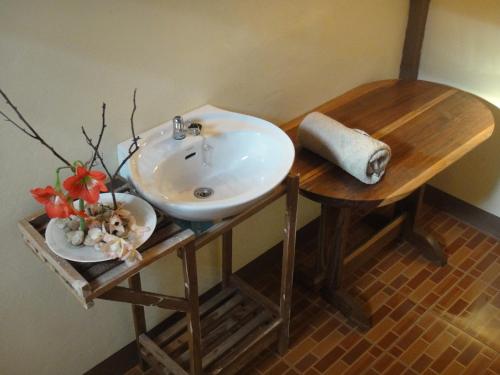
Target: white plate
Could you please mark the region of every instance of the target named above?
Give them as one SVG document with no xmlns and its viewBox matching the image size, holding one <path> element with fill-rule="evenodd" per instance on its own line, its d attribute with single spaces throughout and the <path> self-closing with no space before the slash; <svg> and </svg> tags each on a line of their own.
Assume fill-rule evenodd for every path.
<svg viewBox="0 0 500 375">
<path fill-rule="evenodd" d="M 96 262 L 114 259 L 114 257 L 101 251 L 89 246 L 73 246 L 67 242 L 65 231 L 56 225 L 56 218 L 49 221 L 45 234 L 46 242 L 49 248 L 60 257 L 73 261 L 82 262 Z M 142 236 L 139 245 L 143 243 L 150 237 L 154 230 L 156 225 L 156 215 L 151 205 L 143 199 L 133 195 L 124 193 L 115 193 L 117 202 L 123 203 L 125 209 L 129 210 L 136 219 L 137 225 L 149 228 Z M 112 197 L 111 193 L 105 193 L 100 195 L 99 203 L 112 205 Z"/>
</svg>

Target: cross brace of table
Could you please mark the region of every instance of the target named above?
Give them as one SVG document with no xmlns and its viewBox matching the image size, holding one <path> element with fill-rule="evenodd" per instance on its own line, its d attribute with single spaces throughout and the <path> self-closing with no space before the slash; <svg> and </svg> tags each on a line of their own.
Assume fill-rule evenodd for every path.
<svg viewBox="0 0 500 375">
<path fill-rule="evenodd" d="M 348 235 L 352 213 L 355 208 L 348 206 L 334 207 L 322 203 L 319 228 L 319 243 L 316 249 L 315 258 L 315 265 L 313 270 L 301 270 L 298 275 L 300 279 L 313 288 L 322 288 L 322 294 L 324 298 L 362 328 L 367 329 L 371 327 L 371 314 L 365 303 L 346 292 L 344 283 L 345 275 L 351 273 L 373 257 L 390 242 L 398 238 L 402 238 L 417 246 L 426 258 L 441 266 L 447 264 L 447 256 L 443 248 L 431 234 L 425 234 L 421 229 L 416 227 L 416 221 L 421 209 L 424 190 L 423 186 L 396 203 L 395 213 L 391 221 L 378 231 L 370 238 L 347 255 L 346 251 Z"/>
</svg>

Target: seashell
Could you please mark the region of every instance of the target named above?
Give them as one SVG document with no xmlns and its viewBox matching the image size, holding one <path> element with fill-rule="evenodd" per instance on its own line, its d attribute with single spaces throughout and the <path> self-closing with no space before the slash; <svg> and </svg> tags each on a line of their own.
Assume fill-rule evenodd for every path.
<svg viewBox="0 0 500 375">
<path fill-rule="evenodd" d="M 107 254 L 109 254 L 109 244 L 102 242 L 101 242 L 94 245 L 94 248 L 103 252 Z"/>
<path fill-rule="evenodd" d="M 119 215 L 115 214 L 114 214 L 110 217 L 109 221 L 110 225 L 116 226 L 123 225 L 122 220 Z"/>
<path fill-rule="evenodd" d="M 87 235 L 84 240 L 83 244 L 86 246 L 94 246 L 100 241 L 96 241 L 91 238 Z"/>
<path fill-rule="evenodd" d="M 121 256 L 122 252 L 122 245 L 120 240 L 118 237 L 118 239 L 114 241 L 109 243 L 110 248 L 110 252 L 111 252 L 117 256 Z"/>
<path fill-rule="evenodd" d="M 84 240 L 84 232 L 80 230 L 75 230 L 77 231 L 71 231 L 66 233 L 66 237 L 67 239 L 72 245 L 77 246 L 82 244 Z"/>
<path fill-rule="evenodd" d="M 149 228 L 144 226 L 140 226 L 134 225 L 130 228 L 130 230 L 127 237 L 128 240 L 135 244 L 136 243 L 140 241 L 144 233 L 149 230 Z"/>
<path fill-rule="evenodd" d="M 105 235 L 104 240 L 109 240 L 107 241 L 98 243 L 96 246 L 98 249 L 113 256 L 118 257 L 118 254 L 120 251 L 119 237 L 109 235 Z"/>
<path fill-rule="evenodd" d="M 109 222 L 109 233 L 117 236 L 121 237 L 123 236 L 125 232 L 125 228 L 122 220 L 119 215 L 114 214 L 114 215 L 110 217 Z"/>
<path fill-rule="evenodd" d="M 111 234 L 121 237 L 124 237 L 126 232 L 126 231 L 123 225 L 119 225 L 121 226 L 111 227 L 110 226 L 110 230 Z"/>
<path fill-rule="evenodd" d="M 79 219 L 76 219 L 72 218 L 67 221 L 66 226 L 67 227 L 69 231 L 76 231 L 79 229 L 80 223 Z"/>
<path fill-rule="evenodd" d="M 91 216 L 97 216 L 103 213 L 105 208 L 104 207 L 102 204 L 97 203 L 95 204 L 87 205 L 86 208 L 86 210 L 90 217 Z"/>
<path fill-rule="evenodd" d="M 97 228 L 100 230 L 102 230 L 102 224 L 99 220 L 93 219 L 89 219 L 91 220 L 86 221 L 87 228 L 92 229 Z"/>
<path fill-rule="evenodd" d="M 136 221 L 135 217 L 131 215 L 128 219 L 128 224 L 130 228 L 134 226 L 135 224 L 136 226 Z"/>
<path fill-rule="evenodd" d="M 95 244 L 95 248 L 120 259 L 126 262 L 127 265 L 130 265 L 142 259 L 142 255 L 137 251 L 131 242 L 122 238 L 116 236 L 112 234 L 101 231 L 102 236 L 102 241 Z"/>
<path fill-rule="evenodd" d="M 88 235 L 89 237 L 95 240 L 101 241 L 104 235 L 104 233 L 101 228 L 91 228 L 90 230 L 89 228 Z"/>
<path fill-rule="evenodd" d="M 67 218 L 58 218 L 60 219 L 55 219 L 56 226 L 60 229 L 66 229 L 67 225 L 67 224 L 69 221 L 69 219 Z"/>
<path fill-rule="evenodd" d="M 84 244 L 87 246 L 93 246 L 102 241 L 103 237 L 104 237 L 104 233 L 101 228 L 97 227 L 89 229 L 89 230 L 86 237 L 85 236 Z"/>
<path fill-rule="evenodd" d="M 130 212 L 130 211 L 127 210 L 122 208 L 118 208 L 120 209 L 115 210 L 115 214 L 119 215 L 122 218 L 128 219 L 132 216 Z"/>
<path fill-rule="evenodd" d="M 130 266 L 142 260 L 143 259 L 142 255 L 136 250 L 134 249 L 130 251 L 129 251 L 126 257 L 122 258 L 128 266 Z"/>
<path fill-rule="evenodd" d="M 120 239 L 119 243 L 120 247 L 120 249 L 118 255 L 121 260 L 122 258 L 122 260 L 126 258 L 131 250 L 133 250 L 133 248 L 130 243 L 129 244 L 126 240 Z"/>
<path fill-rule="evenodd" d="M 102 219 L 105 220 L 109 220 L 113 214 L 113 210 L 109 209 L 105 211 L 102 214 Z"/>
<path fill-rule="evenodd" d="M 114 242 L 120 238 L 116 236 L 105 232 L 103 237 L 102 240 L 103 241 L 108 244 Z"/>
</svg>

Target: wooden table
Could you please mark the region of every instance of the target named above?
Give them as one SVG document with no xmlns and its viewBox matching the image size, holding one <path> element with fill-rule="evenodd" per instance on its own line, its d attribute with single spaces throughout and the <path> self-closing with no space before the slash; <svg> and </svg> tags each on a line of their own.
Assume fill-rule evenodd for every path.
<svg viewBox="0 0 500 375">
<path fill-rule="evenodd" d="M 19 225 L 23 238 L 32 251 L 54 271 L 85 308 L 92 307 L 96 298 L 131 304 L 138 349 L 143 369 L 148 364 L 158 372 L 179 375 L 208 373 L 213 374 L 235 374 L 249 361 L 273 342 L 278 341 L 278 349 L 282 354 L 288 349 L 297 212 L 298 176 L 289 176 L 286 180 L 243 212 L 234 217 L 219 222 L 197 236 L 191 229 L 183 229 L 160 211 L 155 209 L 158 217 L 157 225 L 151 238 L 138 249 L 144 258 L 131 266 L 117 260 L 94 263 L 79 263 L 60 258 L 48 248 L 45 242 L 44 233 L 49 220 L 44 213 L 20 221 Z M 282 196 L 286 196 L 280 301 L 276 303 L 265 297 L 232 272 L 232 228 Z M 182 262 L 185 293 L 184 297 L 171 296 L 142 290 L 140 271 L 161 258 L 176 251 Z M 196 250 L 222 235 L 222 284 L 218 291 L 200 305 L 198 298 L 198 282 L 196 262 Z M 187 319 L 178 319 L 154 337 L 147 331 L 144 306 L 152 306 L 176 311 L 185 315 Z M 129 192 L 129 187 L 121 181 L 118 191 Z M 128 287 L 119 285 L 127 279 Z"/>
<path fill-rule="evenodd" d="M 353 128 L 359 128 L 388 144 L 392 150 L 392 157 L 384 178 L 377 185 L 365 185 L 339 168 L 305 149 L 298 149 L 293 170 L 301 175 L 300 190 L 301 194 L 321 204 L 319 247 L 316 256 L 316 267 L 309 276 L 312 284 L 324 283 L 324 297 L 344 313 L 364 327 L 370 327 L 370 315 L 363 303 L 349 296 L 343 288 L 343 274 L 351 271 L 373 256 L 375 252 L 402 233 L 405 239 L 417 245 L 429 259 L 441 265 L 446 264 L 446 254 L 440 244 L 431 236 L 422 232 L 414 226 L 422 201 L 423 187 L 427 181 L 488 138 L 494 130 L 494 119 L 489 109 L 475 96 L 447 86 L 423 81 L 409 81 L 385 80 L 362 85 L 326 103 L 315 109 Z M 346 237 L 352 211 L 357 208 L 365 210 L 396 203 L 396 213 L 388 224 L 365 243 L 358 247 L 350 254 L 346 255 Z M 305 114 L 286 124 L 282 127 L 296 143 L 296 129 Z M 322 266 L 321 259 L 326 259 Z"/>
</svg>

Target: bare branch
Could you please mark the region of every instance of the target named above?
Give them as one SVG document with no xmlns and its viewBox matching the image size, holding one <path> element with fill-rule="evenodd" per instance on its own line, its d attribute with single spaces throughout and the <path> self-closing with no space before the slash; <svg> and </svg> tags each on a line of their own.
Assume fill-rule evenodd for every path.
<svg viewBox="0 0 500 375">
<path fill-rule="evenodd" d="M 105 128 L 107 127 L 106 122 L 105 116 L 106 108 L 106 103 L 103 102 L 102 107 L 102 123 L 101 128 L 92 158 L 89 164 L 89 169 L 90 171 L 95 164 L 96 159 L 98 156 L 98 152 L 96 151 L 95 150 L 99 150 L 103 136 Z"/>
<path fill-rule="evenodd" d="M 115 172 L 113 176 L 113 178 L 115 178 L 117 177 L 119 173 L 122 168 L 130 158 L 134 155 L 137 150 L 138 152 L 138 148 L 133 149 L 135 150 L 129 151 L 129 153 L 122 161 Z"/>
<path fill-rule="evenodd" d="M 139 138 L 136 138 L 134 126 L 134 116 L 137 108 L 136 103 L 136 96 L 137 88 L 135 88 L 133 94 L 133 108 L 130 119 L 132 136 L 134 143 L 137 144 L 137 139 Z"/>
<path fill-rule="evenodd" d="M 94 153 L 94 154 L 100 161 L 102 166 L 105 170 L 111 181 L 113 176 L 114 175 L 112 175 L 104 162 L 102 155 L 100 154 L 98 149 L 96 145 L 93 144 L 92 140 L 88 135 L 84 127 L 82 125 L 81 129 L 84 136 L 88 145 L 93 149 Z"/>
<path fill-rule="evenodd" d="M 92 140 L 88 135 L 83 126 L 82 125 L 81 129 L 84 136 L 86 140 L 88 145 L 92 148 L 94 152 L 94 156 L 98 158 L 107 175 L 110 180 L 110 188 L 112 196 L 113 204 L 113 205 L 116 210 L 117 206 L 116 199 L 113 186 L 114 177 L 113 176 L 107 167 L 102 156 L 99 151 L 97 146 L 93 144 Z"/>
<path fill-rule="evenodd" d="M 110 191 L 112 195 L 113 203 L 115 210 L 117 207 L 116 199 L 113 184 L 121 169 L 139 148 L 138 142 L 139 138 L 135 135 L 134 121 L 134 117 L 136 110 L 136 88 L 133 95 L 133 110 L 130 118 L 132 137 L 132 142 L 129 148 L 127 157 L 121 162 L 115 172 L 111 173 L 106 164 L 103 157 L 99 151 L 99 149 L 106 126 L 105 116 L 106 104 L 103 102 L 102 111 L 102 124 L 98 139 L 96 144 L 94 144 L 92 139 L 88 135 L 83 125 L 81 129 L 87 143 L 93 149 L 93 156 L 91 160 L 89 170 L 94 164 L 96 159 L 100 159 L 99 160 L 107 175 L 110 181 Z"/>
<path fill-rule="evenodd" d="M 63 157 L 51 146 L 44 140 L 24 117 L 18 109 L 11 101 L 4 91 L 0 89 L 0 94 L 5 100 L 8 105 L 16 114 L 21 121 L 28 129 L 27 130 L 13 121 L 8 118 L 4 113 L 2 113 L 6 119 L 6 120 L 31 137 L 39 141 L 43 145 L 47 148 L 59 159 L 66 165 L 71 166 L 71 163 Z"/>
<path fill-rule="evenodd" d="M 0 89 L 0 95 L 4 98 L 6 102 L 14 111 L 19 118 L 28 128 L 34 135 L 38 136 L 38 134 L 36 131 L 28 122 L 23 116 L 15 105 L 14 105 L 4 91 Z"/>
<path fill-rule="evenodd" d="M 113 181 L 117 178 L 121 169 L 127 162 L 139 149 L 138 141 L 140 138 L 135 134 L 134 117 L 136 110 L 136 88 L 133 95 L 133 108 L 130 119 L 132 138 L 132 142 L 129 148 L 127 157 L 124 158 L 114 173 L 111 173 L 104 161 L 103 157 L 99 151 L 100 144 L 103 136 L 104 130 L 106 127 L 105 116 L 106 104 L 103 102 L 102 113 L 102 124 L 100 133 L 96 144 L 94 144 L 92 140 L 88 135 L 84 127 L 81 128 L 83 134 L 87 143 L 93 149 L 93 157 L 90 164 L 90 168 L 94 164 L 96 157 L 99 161 L 107 174 L 111 184 L 110 189 L 112 196 L 114 207 L 116 210 L 117 206 L 113 185 Z"/>
<path fill-rule="evenodd" d="M 5 121 L 10 123 L 30 137 L 36 139 L 36 136 L 28 132 L 28 131 L 18 124 L 3 112 L 1 110 L 0 113 L 4 118 Z"/>
<path fill-rule="evenodd" d="M 135 129 L 134 120 L 134 116 L 137 108 L 136 103 L 136 95 L 137 89 L 134 89 L 133 96 L 133 109 L 131 114 L 130 121 L 132 137 L 132 142 L 128 150 L 128 154 L 120 164 L 114 174 L 114 178 L 116 178 L 122 168 L 126 163 L 135 153 L 139 148 L 138 141 L 141 137 L 136 136 Z"/>
</svg>

